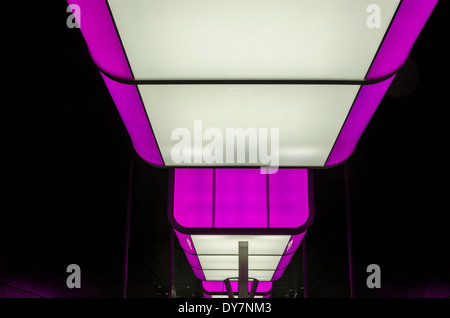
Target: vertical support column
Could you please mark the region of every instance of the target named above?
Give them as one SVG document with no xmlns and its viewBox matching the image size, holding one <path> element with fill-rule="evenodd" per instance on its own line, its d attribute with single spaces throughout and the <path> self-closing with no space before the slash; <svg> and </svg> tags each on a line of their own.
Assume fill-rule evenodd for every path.
<svg viewBox="0 0 450 318">
<path fill-rule="evenodd" d="M 302 272 L 303 280 L 303 298 L 308 298 L 308 290 L 307 267 L 306 248 L 306 235 L 301 242 L 302 250 L 302 264 L 303 274 Z"/>
<path fill-rule="evenodd" d="M 354 286 L 353 263 L 353 250 L 352 246 L 351 225 L 350 202 L 349 186 L 348 173 L 348 166 L 347 161 L 344 165 L 344 174 L 345 192 L 346 210 L 347 228 L 347 232 L 348 254 L 349 272 L 350 294 L 350 298 L 354 298 Z"/>
<path fill-rule="evenodd" d="M 169 270 L 169 275 L 168 298 L 172 298 L 175 296 L 173 283 L 174 261 L 174 245 L 175 233 L 173 228 L 171 226 L 170 231 L 170 238 L 169 247 L 170 251 Z M 174 187 L 175 169 L 169 169 L 168 188 L 168 210 L 173 212 L 174 196 Z"/>
<path fill-rule="evenodd" d="M 168 296 L 169 298 L 173 298 L 173 276 L 174 256 L 174 231 L 171 227 L 170 234 L 170 255 L 169 274 L 169 291 Z"/>
<path fill-rule="evenodd" d="M 315 216 L 315 197 L 314 176 L 314 172 L 311 168 L 307 170 L 308 184 L 308 191 L 309 213 Z M 307 263 L 307 250 L 306 245 L 307 233 L 303 238 L 301 243 L 302 247 L 302 253 L 303 275 L 303 297 L 308 299 L 308 286 Z"/>
<path fill-rule="evenodd" d="M 123 272 L 122 295 L 123 299 L 127 297 L 127 282 L 128 260 L 129 245 L 130 227 L 131 208 L 132 194 L 133 172 L 133 160 L 134 159 L 130 158 L 129 173 L 127 196 L 126 216 L 125 225 L 125 234 L 124 255 Z"/>
<path fill-rule="evenodd" d="M 239 265 L 238 288 L 238 297 L 241 298 L 248 298 L 248 242 L 246 241 L 239 241 Z"/>
</svg>

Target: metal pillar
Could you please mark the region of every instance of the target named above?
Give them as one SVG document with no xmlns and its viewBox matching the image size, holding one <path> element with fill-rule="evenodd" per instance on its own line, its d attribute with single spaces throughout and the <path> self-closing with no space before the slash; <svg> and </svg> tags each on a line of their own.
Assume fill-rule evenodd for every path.
<svg viewBox="0 0 450 318">
<path fill-rule="evenodd" d="M 241 298 L 247 298 L 249 297 L 248 292 L 248 242 L 246 241 L 239 241 L 239 265 L 238 288 L 238 297 Z"/>
<path fill-rule="evenodd" d="M 254 298 L 257 288 L 259 281 L 253 277 L 253 281 L 251 289 L 249 294 L 248 287 L 249 278 L 248 271 L 248 241 L 239 241 L 238 244 L 238 297 L 241 298 Z M 234 294 L 231 287 L 230 278 L 228 278 L 224 281 L 227 292 L 229 298 L 234 298 Z"/>
</svg>

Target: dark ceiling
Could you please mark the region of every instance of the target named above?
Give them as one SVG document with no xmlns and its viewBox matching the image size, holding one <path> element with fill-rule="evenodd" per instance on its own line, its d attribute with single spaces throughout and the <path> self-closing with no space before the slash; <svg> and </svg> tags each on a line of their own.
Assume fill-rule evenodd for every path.
<svg viewBox="0 0 450 318">
<path fill-rule="evenodd" d="M 128 256 L 127 297 L 164 298 L 169 296 L 170 274 L 170 227 L 166 217 L 169 171 L 148 166 L 133 151 L 128 135 L 97 69 L 90 58 L 79 30 L 66 27 L 67 2 L 59 1 L 12 1 L 2 5 L 3 71 L 5 82 L 1 114 L 2 194 L 0 213 L 0 297 L 122 297 L 129 165 L 133 162 L 130 232 Z M 448 59 L 445 47 L 450 35 L 446 11 L 441 0 L 419 37 L 404 68 L 400 72 L 369 124 L 352 156 L 347 160 L 353 252 L 354 297 L 448 297 L 450 293 L 449 229 L 450 223 L 448 144 Z M 306 296 L 313 298 L 350 298 L 346 206 L 344 184 L 344 164 L 334 168 L 315 170 L 316 218 L 306 237 Z M 199 283 L 175 241 L 173 264 L 173 297 L 201 297 Z M 304 298 L 302 253 L 300 248 L 282 278 L 274 283 L 273 298 Z M 66 266 L 74 263 L 80 265 L 82 272 L 82 289 L 66 288 Z M 368 264 L 378 264 L 381 269 L 381 289 L 369 289 L 366 285 Z"/>
</svg>

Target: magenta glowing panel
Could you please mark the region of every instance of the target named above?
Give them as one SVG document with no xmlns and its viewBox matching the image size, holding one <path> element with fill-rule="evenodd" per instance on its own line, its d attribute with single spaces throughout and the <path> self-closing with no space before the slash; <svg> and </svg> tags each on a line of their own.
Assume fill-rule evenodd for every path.
<svg viewBox="0 0 450 318">
<path fill-rule="evenodd" d="M 268 226 L 267 214 L 268 214 L 267 200 L 263 200 L 267 195 L 267 175 L 261 174 L 258 169 L 214 169 L 215 173 L 215 191 L 214 195 L 215 207 L 214 227 L 237 228 L 251 228 L 255 227 L 264 228 Z"/>
<path fill-rule="evenodd" d="M 213 227 L 213 181 L 214 169 L 187 169 L 178 174 L 174 182 L 174 188 L 177 189 L 176 198 L 173 202 L 174 211 L 181 211 L 179 213 L 174 214 L 175 221 L 179 224 L 181 224 L 186 227 Z"/>
<path fill-rule="evenodd" d="M 220 233 L 234 233 L 234 228 L 239 229 L 271 229 L 274 233 L 279 229 L 299 229 L 298 232 L 303 232 L 302 229 L 310 223 L 312 218 L 309 206 L 309 173 L 307 169 L 279 169 L 275 174 L 261 174 L 259 169 L 207 169 L 184 168 L 175 170 L 172 176 L 173 188 L 173 197 L 172 208 L 169 212 L 169 216 L 175 229 L 184 233 L 195 233 L 207 228 L 214 229 L 221 229 Z"/>
<path fill-rule="evenodd" d="M 225 283 L 222 281 L 202 281 L 202 287 L 203 293 L 205 298 L 223 298 L 228 297 L 228 295 Z M 256 289 L 255 298 L 269 298 L 271 294 L 272 288 L 272 282 L 259 282 Z M 230 284 L 232 293 L 236 299 L 238 295 L 238 282 L 236 281 L 230 280 Z M 255 282 L 251 281 L 248 284 L 248 292 L 250 293 L 252 285 Z"/>
<path fill-rule="evenodd" d="M 313 211 L 310 207 L 310 176 L 306 169 L 280 169 L 276 174 L 261 174 L 259 169 L 193 169 L 175 169 L 172 177 L 173 195 L 169 218 L 181 246 L 194 273 L 199 279 L 207 281 L 219 281 L 238 276 L 238 249 L 239 241 L 248 241 L 248 253 L 249 277 L 265 282 L 276 280 L 281 277 L 302 240 L 313 219 Z"/>
<path fill-rule="evenodd" d="M 92 58 L 104 76 L 105 81 L 139 155 L 152 165 L 174 167 L 319 167 L 337 165 L 349 156 L 397 72 L 406 60 L 411 49 L 438 0 L 346 0 L 278 0 L 261 0 L 253 5 L 237 0 L 222 1 L 218 0 L 68 0 L 68 4 L 76 4 L 80 7 L 79 24 Z M 231 153 L 234 146 L 241 154 Z"/>
</svg>

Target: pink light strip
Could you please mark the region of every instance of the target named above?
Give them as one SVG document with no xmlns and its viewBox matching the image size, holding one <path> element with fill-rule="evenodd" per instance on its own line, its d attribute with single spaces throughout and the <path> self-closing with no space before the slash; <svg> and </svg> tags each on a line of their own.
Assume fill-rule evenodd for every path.
<svg viewBox="0 0 450 318">
<path fill-rule="evenodd" d="M 396 71 L 407 59 L 413 45 L 438 1 L 439 0 L 403 0 L 392 23 L 387 33 L 376 57 L 368 73 L 366 79 L 374 79 L 383 77 Z"/>
<path fill-rule="evenodd" d="M 271 281 L 275 281 L 281 278 L 284 273 L 286 267 L 283 267 L 285 268 L 275 270 L 273 275 Z"/>
<path fill-rule="evenodd" d="M 368 73 L 366 79 L 370 80 L 383 77 L 399 69 L 407 59 L 411 49 L 438 1 L 439 0 L 403 0 Z M 363 86 L 351 110 L 325 165 L 330 166 L 340 163 L 350 156 L 354 150 L 364 130 L 395 76 L 384 81 L 371 85 Z"/>
<path fill-rule="evenodd" d="M 107 5 L 105 0 L 68 0 L 68 5 L 78 5 L 80 10 L 79 15 L 74 14 L 75 18 L 80 17 L 78 23 L 89 50 L 89 52 L 93 60 L 99 68 L 110 75 L 120 78 L 131 80 L 133 76 L 128 64 L 127 59 L 123 50 Z M 145 160 L 154 165 L 160 166 L 164 165 L 160 152 L 139 95 L 136 85 L 126 85 L 112 80 L 101 73 L 107 87 L 126 127 L 136 152 Z"/>
<path fill-rule="evenodd" d="M 306 231 L 304 232 L 296 235 L 292 235 L 290 240 L 288 243 L 283 255 L 287 255 L 292 253 L 297 250 L 306 233 Z"/>
<path fill-rule="evenodd" d="M 133 77 L 123 50 L 107 5 L 105 0 L 68 0 L 68 5 L 78 5 L 81 12 L 79 12 L 80 21 L 77 22 L 84 37 L 90 53 L 95 63 L 103 70 L 111 75 L 125 79 L 133 79 Z M 74 15 L 76 19 L 78 15 Z"/>
<path fill-rule="evenodd" d="M 281 258 L 277 267 L 277 270 L 284 269 L 290 262 L 293 256 L 295 251 L 296 251 L 304 237 L 306 233 L 306 232 L 297 235 L 293 235 L 289 241 L 282 257 Z"/>
<path fill-rule="evenodd" d="M 391 77 L 391 78 L 379 83 L 370 85 L 362 86 L 351 110 L 348 116 L 329 156 L 326 162 L 326 166 L 331 166 L 340 163 L 349 157 L 353 152 L 361 135 L 366 127 L 389 87 L 395 76 Z"/>
<path fill-rule="evenodd" d="M 134 148 L 141 157 L 147 161 L 155 165 L 162 166 L 164 165 L 161 155 L 145 112 L 136 86 L 132 85 L 126 85 L 112 80 L 105 75 L 101 74 L 125 126 L 129 134 Z"/>
<path fill-rule="evenodd" d="M 203 281 L 207 280 L 206 279 L 204 275 L 203 270 L 193 267 L 192 268 L 193 272 L 195 276 L 199 279 Z"/>
</svg>

